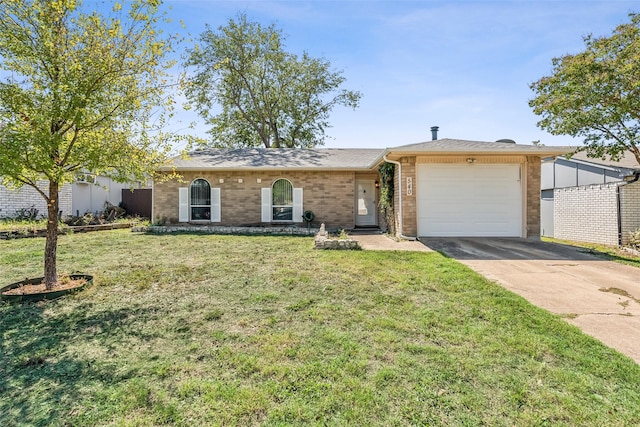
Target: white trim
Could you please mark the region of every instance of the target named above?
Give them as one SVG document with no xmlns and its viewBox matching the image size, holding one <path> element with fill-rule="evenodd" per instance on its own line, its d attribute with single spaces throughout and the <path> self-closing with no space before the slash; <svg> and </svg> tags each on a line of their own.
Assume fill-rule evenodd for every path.
<svg viewBox="0 0 640 427">
<path fill-rule="evenodd" d="M 210 214 L 211 218 L 210 217 L 211 222 L 221 222 L 221 207 L 220 196 L 221 192 L 220 188 L 215 188 L 211 187 L 211 210 Z"/>
<path fill-rule="evenodd" d="M 303 222 L 303 217 L 302 219 L 303 211 L 303 188 L 293 188 L 293 200 L 292 219 L 294 223 L 299 223 Z"/>
<path fill-rule="evenodd" d="M 189 187 L 181 187 L 177 190 L 179 190 L 179 222 L 189 222 Z"/>
<path fill-rule="evenodd" d="M 519 164 L 519 174 L 521 205 L 521 237 L 529 237 L 530 232 L 529 227 L 528 209 L 529 199 L 527 190 L 528 186 L 528 168 L 529 163 L 527 162 Z M 538 197 L 541 204 L 541 189 L 538 189 Z M 538 219 L 540 230 L 541 230 L 540 216 Z M 540 167 L 540 174 L 541 172 L 541 164 Z"/>
<path fill-rule="evenodd" d="M 377 226 L 376 193 L 375 181 L 372 179 L 358 179 L 355 183 L 355 189 L 354 193 L 355 199 L 355 226 Z M 361 206 L 360 203 L 361 199 L 360 188 L 362 185 L 366 185 L 368 190 L 370 190 L 373 195 L 372 206 L 364 206 L 367 210 L 367 214 L 363 215 L 360 215 L 360 210 Z M 364 202 L 364 197 L 362 201 Z"/>
<path fill-rule="evenodd" d="M 264 224 L 272 221 L 272 206 L 271 187 L 261 188 L 261 220 Z"/>
</svg>

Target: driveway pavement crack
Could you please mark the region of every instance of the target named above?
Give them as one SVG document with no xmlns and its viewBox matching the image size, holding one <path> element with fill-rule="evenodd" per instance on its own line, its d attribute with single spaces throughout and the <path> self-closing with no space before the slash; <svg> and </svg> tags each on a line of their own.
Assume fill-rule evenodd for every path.
<svg viewBox="0 0 640 427">
<path fill-rule="evenodd" d="M 625 312 L 627 313 L 621 313 L 601 312 L 590 312 L 586 313 L 582 313 L 578 314 L 576 313 L 572 313 L 562 316 L 570 319 L 574 319 L 577 318 L 581 316 L 591 315 L 608 316 L 616 316 L 631 317 L 635 316 L 631 313 Z"/>
</svg>

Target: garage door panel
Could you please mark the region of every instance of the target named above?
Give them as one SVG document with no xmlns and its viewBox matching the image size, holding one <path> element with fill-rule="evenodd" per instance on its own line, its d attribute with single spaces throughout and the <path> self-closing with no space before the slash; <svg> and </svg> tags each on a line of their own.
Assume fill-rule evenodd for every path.
<svg viewBox="0 0 640 427">
<path fill-rule="evenodd" d="M 418 232 L 420 236 L 522 236 L 522 186 L 520 180 L 520 164 L 488 164 L 484 165 L 472 164 L 423 164 L 417 166 L 417 188 Z"/>
</svg>

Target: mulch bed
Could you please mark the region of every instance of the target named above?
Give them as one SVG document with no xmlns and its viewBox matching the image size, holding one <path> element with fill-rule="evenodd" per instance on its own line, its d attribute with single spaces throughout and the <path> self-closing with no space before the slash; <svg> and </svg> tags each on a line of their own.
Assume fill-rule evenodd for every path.
<svg viewBox="0 0 640 427">
<path fill-rule="evenodd" d="M 91 225 L 75 226 L 70 226 L 58 230 L 60 235 L 70 232 L 77 233 L 82 232 L 86 232 L 108 230 L 127 228 L 132 228 L 132 223 L 110 223 L 106 224 Z M 14 230 L 8 231 L 0 231 L 0 240 L 5 240 L 21 238 L 40 237 L 46 237 L 46 229 L 29 229 L 27 230 L 22 230 L 18 231 Z"/>
<path fill-rule="evenodd" d="M 55 283 L 51 289 L 47 289 L 44 283 L 32 284 L 25 284 L 15 288 L 2 292 L 3 295 L 27 295 L 51 292 L 57 292 L 57 291 L 73 289 L 81 286 L 87 282 L 87 280 L 83 278 L 77 279 L 72 279 L 66 278 Z"/>
</svg>

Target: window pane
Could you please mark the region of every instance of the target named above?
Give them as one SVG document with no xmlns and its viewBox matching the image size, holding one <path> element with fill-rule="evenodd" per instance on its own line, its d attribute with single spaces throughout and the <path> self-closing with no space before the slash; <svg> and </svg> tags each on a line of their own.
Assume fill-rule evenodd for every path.
<svg viewBox="0 0 640 427">
<path fill-rule="evenodd" d="M 191 219 L 194 220 L 209 220 L 210 218 L 210 207 L 192 207 L 191 210 Z"/>
<path fill-rule="evenodd" d="M 293 208 L 291 207 L 274 207 L 273 210 L 273 221 L 291 221 L 292 219 L 292 214 Z"/>
<path fill-rule="evenodd" d="M 273 205 L 293 205 L 293 191 L 292 186 L 290 182 L 284 179 L 278 179 L 273 185 Z"/>
<path fill-rule="evenodd" d="M 209 183 L 205 180 L 199 179 L 192 183 L 191 188 L 191 205 L 201 206 L 204 205 L 210 205 L 210 200 L 211 192 Z"/>
</svg>

